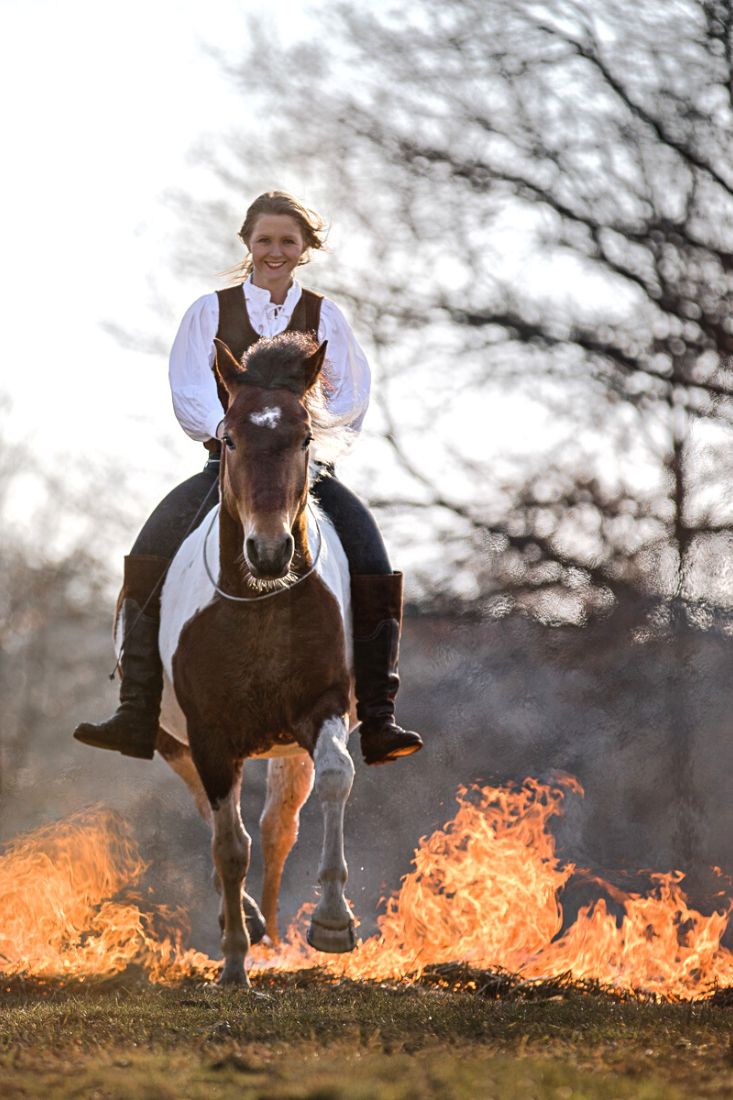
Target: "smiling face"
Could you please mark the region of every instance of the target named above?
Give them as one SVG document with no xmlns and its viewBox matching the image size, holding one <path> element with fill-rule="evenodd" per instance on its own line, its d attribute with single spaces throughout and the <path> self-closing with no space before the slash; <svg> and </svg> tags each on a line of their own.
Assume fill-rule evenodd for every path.
<svg viewBox="0 0 733 1100">
<path fill-rule="evenodd" d="M 270 291 L 272 301 L 282 304 L 292 279 L 292 274 L 306 248 L 300 225 L 293 216 L 282 214 L 263 214 L 258 217 L 250 238 L 246 242 L 251 254 L 253 267 L 252 280 L 256 286 Z"/>
</svg>

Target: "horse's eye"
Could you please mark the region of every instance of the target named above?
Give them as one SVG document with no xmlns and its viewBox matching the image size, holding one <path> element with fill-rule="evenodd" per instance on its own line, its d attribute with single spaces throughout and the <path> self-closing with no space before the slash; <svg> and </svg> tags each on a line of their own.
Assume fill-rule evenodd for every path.
<svg viewBox="0 0 733 1100">
<path fill-rule="evenodd" d="M 226 446 L 230 450 L 234 450 L 235 446 L 234 442 L 228 432 L 223 432 L 222 439 Z"/>
<path fill-rule="evenodd" d="M 303 450 L 307 450 L 311 443 L 313 439 L 312 434 L 308 433 L 303 443 Z"/>
</svg>

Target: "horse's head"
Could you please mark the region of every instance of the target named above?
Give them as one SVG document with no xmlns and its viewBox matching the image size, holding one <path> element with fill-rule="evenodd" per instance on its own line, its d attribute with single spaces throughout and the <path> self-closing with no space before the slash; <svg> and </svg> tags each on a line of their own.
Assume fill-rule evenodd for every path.
<svg viewBox="0 0 733 1100">
<path fill-rule="evenodd" d="M 224 343 L 216 340 L 216 373 L 229 394 L 229 405 L 224 421 L 222 491 L 222 506 L 241 526 L 243 533 L 242 555 L 253 578 L 273 581 L 288 575 L 295 547 L 293 531 L 305 508 L 308 489 L 308 467 L 311 426 L 308 402 L 324 362 L 326 343 L 319 345 L 312 338 L 300 333 L 285 333 L 254 345 L 239 364 Z"/>
</svg>

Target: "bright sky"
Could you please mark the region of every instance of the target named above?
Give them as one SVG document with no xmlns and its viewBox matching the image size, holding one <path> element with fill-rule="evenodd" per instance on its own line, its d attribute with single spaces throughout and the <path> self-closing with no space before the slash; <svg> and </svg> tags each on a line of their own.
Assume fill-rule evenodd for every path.
<svg viewBox="0 0 733 1100">
<path fill-rule="evenodd" d="M 246 108 L 210 53 L 212 47 L 234 56 L 246 46 L 250 16 L 263 14 L 258 0 L 129 0 L 123 5 L 77 0 L 0 0 L 0 93 L 7 112 L 0 226 L 3 254 L 1 291 L 5 317 L 4 368 L 0 391 L 11 398 L 10 437 L 29 441 L 44 459 L 67 473 L 65 455 L 74 452 L 101 469 L 112 462 L 131 469 L 140 497 L 140 522 L 167 489 L 202 466 L 203 449 L 186 438 L 172 417 L 165 355 L 124 348 L 104 327 L 106 322 L 134 332 L 154 329 L 172 341 L 177 320 L 194 298 L 216 286 L 214 274 L 238 256 L 212 257 L 212 270 L 186 276 L 172 269 L 173 243 L 185 233 L 185 225 L 165 205 L 164 196 L 173 189 L 197 193 L 207 180 L 194 156 L 200 140 L 232 129 Z M 522 414 L 506 400 L 501 407 L 474 411 L 482 443 L 515 442 L 518 422 L 530 437 L 542 430 L 543 409 L 520 400 Z M 266 10 L 274 29 L 287 40 L 323 29 L 310 23 L 297 0 L 284 0 Z M 160 292 L 173 313 L 158 326 L 150 325 L 154 292 Z M 368 445 L 363 442 L 351 461 L 356 472 L 368 461 Z M 250 196 L 242 194 L 242 213 Z M 463 433 L 475 427 L 463 421 Z"/>
<path fill-rule="evenodd" d="M 197 469 L 203 453 L 179 431 L 171 411 L 164 357 L 126 350 L 102 327 L 107 321 L 139 330 L 149 323 L 151 285 L 156 284 L 179 314 L 209 285 L 187 282 L 170 270 L 170 249 L 161 248 L 162 233 L 183 231 L 162 204 L 166 190 L 185 188 L 196 172 L 191 152 L 198 139 L 230 126 L 242 109 L 242 102 L 205 49 L 247 43 L 247 19 L 261 7 L 253 0 L 128 0 L 121 5 L 79 0 L 0 0 L 0 92 L 6 115 L 0 220 L 3 257 L 1 289 L 5 321 L 2 391 L 13 401 L 10 433 L 57 455 L 73 450 L 143 466 L 149 456 L 155 470 L 147 485 L 152 504 L 165 486 Z M 283 0 L 272 10 L 278 30 L 289 36 L 306 28 L 299 3 Z"/>
</svg>

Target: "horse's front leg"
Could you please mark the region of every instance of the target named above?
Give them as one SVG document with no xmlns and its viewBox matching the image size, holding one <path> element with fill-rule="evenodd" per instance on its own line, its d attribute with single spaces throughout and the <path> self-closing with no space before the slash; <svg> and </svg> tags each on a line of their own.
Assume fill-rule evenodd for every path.
<svg viewBox="0 0 733 1100">
<path fill-rule="evenodd" d="M 267 935 L 274 945 L 280 942 L 277 920 L 278 901 L 284 864 L 298 836 L 299 814 L 313 786 L 313 761 L 305 753 L 301 756 L 269 759 L 268 763 L 266 800 L 260 820 L 260 830 L 264 870 L 262 897 L 262 907 Z"/>
<path fill-rule="evenodd" d="M 243 914 L 242 901 L 244 885 L 249 864 L 251 842 L 241 819 L 240 800 L 242 769 L 241 763 L 236 766 L 233 785 L 225 797 L 212 804 L 213 829 L 212 850 L 215 867 L 221 884 L 223 924 L 222 947 L 224 958 L 224 966 L 219 980 L 221 985 L 237 985 L 250 986 L 245 970 L 245 958 L 250 946 L 250 940 Z"/>
<path fill-rule="evenodd" d="M 243 886 L 242 893 L 242 901 L 246 926 L 249 938 L 250 947 L 260 943 L 264 939 L 266 932 L 265 920 L 255 899 L 247 893 Z M 225 925 L 225 907 L 221 882 L 215 866 L 212 875 L 212 880 L 215 890 L 220 897 L 219 917 L 218 918 L 220 930 L 223 936 Z"/>
<path fill-rule="evenodd" d="M 312 916 L 307 938 L 311 946 L 323 952 L 340 953 L 352 951 L 356 944 L 353 914 L 343 894 L 347 879 L 347 867 L 344 854 L 343 826 L 345 805 L 352 786 L 354 771 L 353 763 L 347 749 L 348 729 L 343 717 L 331 717 L 322 722 L 313 751 L 315 770 L 315 789 L 322 806 L 324 826 L 324 834 L 319 876 L 322 894 Z"/>
<path fill-rule="evenodd" d="M 192 755 L 210 804 L 213 833 L 212 840 L 212 857 L 222 891 L 221 917 L 224 966 L 218 982 L 223 985 L 250 986 L 245 970 L 245 957 L 251 945 L 242 910 L 242 895 L 250 858 L 251 841 L 243 825 L 240 808 L 240 796 L 243 770 L 242 761 L 232 760 L 207 738 L 189 727 L 189 735 Z"/>
</svg>

